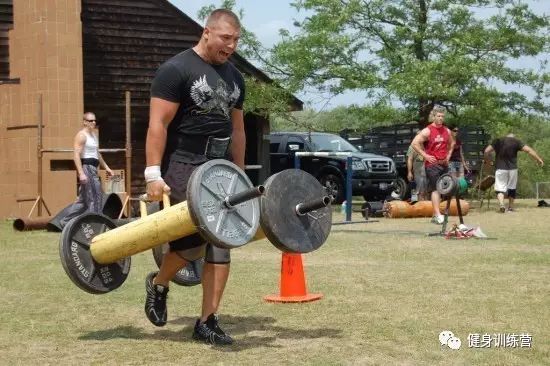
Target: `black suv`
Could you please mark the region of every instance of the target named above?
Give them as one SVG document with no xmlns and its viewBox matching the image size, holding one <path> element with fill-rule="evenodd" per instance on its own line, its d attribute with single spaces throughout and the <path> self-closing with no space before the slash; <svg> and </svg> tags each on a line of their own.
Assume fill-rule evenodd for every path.
<svg viewBox="0 0 550 366">
<path fill-rule="evenodd" d="M 271 174 L 294 167 L 295 152 L 352 152 L 352 195 L 361 195 L 367 200 L 376 200 L 385 198 L 393 189 L 394 182 L 397 177 L 395 164 L 391 158 L 370 153 L 363 153 L 343 138 L 334 134 L 313 132 L 309 133 L 303 132 L 276 132 L 270 134 L 270 156 Z M 341 203 L 345 198 L 346 156 L 328 156 L 308 156 L 300 157 L 300 168 L 315 176 L 322 184 L 330 189 L 335 198 L 335 203 Z"/>
</svg>

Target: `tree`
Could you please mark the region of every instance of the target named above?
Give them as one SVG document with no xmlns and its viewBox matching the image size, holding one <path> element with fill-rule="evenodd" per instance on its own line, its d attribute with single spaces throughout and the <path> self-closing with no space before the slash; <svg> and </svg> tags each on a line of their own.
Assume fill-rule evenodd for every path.
<svg viewBox="0 0 550 366">
<path fill-rule="evenodd" d="M 501 109 L 523 113 L 539 113 L 548 115 L 550 108 L 544 98 L 550 95 L 548 88 L 550 77 L 544 70 L 546 64 L 541 65 L 542 70 L 516 69 L 510 66 L 509 61 L 525 56 L 535 56 L 548 51 L 549 16 L 535 14 L 523 0 L 297 0 L 293 5 L 298 11 L 305 10 L 308 15 L 298 26 L 298 32 L 294 35 L 285 30 L 281 30 L 282 40 L 272 48 L 271 58 L 264 63 L 264 68 L 281 80 L 292 92 L 311 87 L 337 94 L 347 90 L 366 90 L 370 98 L 377 102 L 397 99 L 422 123 L 426 122 L 428 114 L 436 103 L 443 106 L 456 117 L 462 110 L 488 110 Z M 495 82 L 533 88 L 536 95 L 532 100 L 515 91 L 505 91 L 495 88 Z"/>
</svg>

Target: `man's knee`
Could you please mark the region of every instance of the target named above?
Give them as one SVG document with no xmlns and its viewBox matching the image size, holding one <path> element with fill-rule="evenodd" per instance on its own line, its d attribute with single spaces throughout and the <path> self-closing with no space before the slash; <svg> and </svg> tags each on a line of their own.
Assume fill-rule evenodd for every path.
<svg viewBox="0 0 550 366">
<path fill-rule="evenodd" d="M 509 190 L 505 190 L 507 191 L 495 191 L 496 195 L 497 198 L 499 199 L 503 199 L 507 197 L 509 197 Z"/>
<path fill-rule="evenodd" d="M 178 254 L 178 256 L 185 260 L 189 262 L 198 260 L 204 257 L 205 255 L 205 246 L 203 245 L 204 246 L 194 247 L 189 249 L 177 250 L 173 251 Z"/>
<path fill-rule="evenodd" d="M 209 243 L 206 247 L 205 262 L 213 264 L 228 264 L 231 262 L 230 251 L 229 249 L 225 249 L 216 247 Z"/>
<path fill-rule="evenodd" d="M 182 258 L 188 261 L 196 260 L 204 257 L 205 253 L 205 249 L 206 243 L 202 237 L 197 233 L 178 239 L 169 243 L 170 251 L 175 252 Z"/>
</svg>

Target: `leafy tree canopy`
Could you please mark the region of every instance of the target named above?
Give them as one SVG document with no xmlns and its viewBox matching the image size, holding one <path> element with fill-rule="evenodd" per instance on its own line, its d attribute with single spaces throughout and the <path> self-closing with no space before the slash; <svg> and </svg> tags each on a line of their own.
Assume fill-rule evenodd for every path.
<svg viewBox="0 0 550 366">
<path fill-rule="evenodd" d="M 373 100 L 398 99 L 408 110 L 416 110 L 418 120 L 425 121 L 427 115 L 435 104 L 443 105 L 453 114 L 458 115 L 461 108 L 489 109 L 502 108 L 523 113 L 550 113 L 549 105 L 543 101 L 550 95 L 548 88 L 549 74 L 542 70 L 519 69 L 511 67 L 509 61 L 524 56 L 536 56 L 548 51 L 549 16 L 535 14 L 523 0 L 297 0 L 292 5 L 298 10 L 305 10 L 308 15 L 299 25 L 298 32 L 294 35 L 286 30 L 281 31 L 282 39 L 273 49 L 265 68 L 285 82 L 292 92 L 312 87 L 336 94 L 349 90 L 365 90 Z M 533 88 L 536 96 L 531 100 L 516 91 L 504 91 L 495 87 L 495 82 Z"/>
</svg>

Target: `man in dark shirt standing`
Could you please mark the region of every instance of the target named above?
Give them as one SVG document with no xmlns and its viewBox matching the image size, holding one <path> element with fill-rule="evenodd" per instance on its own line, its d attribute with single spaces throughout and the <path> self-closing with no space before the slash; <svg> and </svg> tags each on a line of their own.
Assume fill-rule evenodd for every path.
<svg viewBox="0 0 550 366">
<path fill-rule="evenodd" d="M 499 211 L 503 214 L 506 210 L 504 202 L 505 195 L 507 195 L 509 200 L 508 211 L 513 211 L 513 205 L 516 194 L 517 180 L 518 176 L 517 161 L 517 155 L 518 151 L 523 151 L 527 153 L 542 167 L 544 163 L 535 150 L 524 144 L 512 134 L 509 134 L 505 137 L 496 139 L 484 150 L 485 159 L 489 160 L 490 153 L 495 152 L 495 191 L 500 204 Z"/>
<path fill-rule="evenodd" d="M 245 140 L 243 106 L 245 88 L 243 76 L 228 60 L 236 49 L 240 34 L 240 21 L 232 11 L 218 8 L 209 15 L 199 43 L 194 47 L 171 58 L 158 69 L 151 87 L 150 116 L 146 142 L 146 168 L 144 173 L 147 184 L 147 192 L 150 199 L 160 200 L 164 191 L 170 191 L 172 205 L 186 200 L 186 191 L 188 179 L 195 168 L 209 159 L 227 157 L 244 170 Z M 165 254 L 158 273 L 152 272 L 146 277 L 146 293 L 145 312 L 149 320 L 156 326 L 164 326 L 167 320 L 166 302 L 169 283 L 176 273 L 190 261 L 205 257 L 202 278 L 203 293 L 202 312 L 194 327 L 193 338 L 206 343 L 225 345 L 233 343 L 233 339 L 219 327 L 216 313 L 218 309 L 229 274 L 230 255 L 228 249 L 220 249 L 206 242 L 196 233 L 170 243 L 170 251 Z"/>
</svg>

